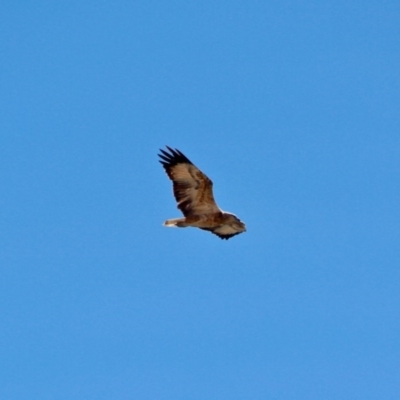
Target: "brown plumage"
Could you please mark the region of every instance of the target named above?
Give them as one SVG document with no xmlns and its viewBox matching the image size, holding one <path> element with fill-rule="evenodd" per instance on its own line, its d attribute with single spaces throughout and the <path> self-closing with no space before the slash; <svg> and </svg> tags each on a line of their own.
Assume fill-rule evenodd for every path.
<svg viewBox="0 0 400 400">
<path fill-rule="evenodd" d="M 163 166 L 168 176 L 173 183 L 173 192 L 177 203 L 177 207 L 182 211 L 184 218 L 171 219 L 164 222 L 164 226 L 173 227 L 197 227 L 201 229 L 209 231 L 223 239 L 228 239 L 247 230 L 245 224 L 238 219 L 235 215 L 222 211 L 217 205 L 214 199 L 212 190 L 213 182 L 201 171 L 182 153 L 178 150 L 166 146 L 169 152 L 161 149 L 159 154 L 160 162 Z"/>
</svg>

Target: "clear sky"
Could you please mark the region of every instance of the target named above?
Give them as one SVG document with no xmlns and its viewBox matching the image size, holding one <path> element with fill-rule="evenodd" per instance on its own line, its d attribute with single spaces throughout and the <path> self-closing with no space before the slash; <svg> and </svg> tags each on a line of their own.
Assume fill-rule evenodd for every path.
<svg viewBox="0 0 400 400">
<path fill-rule="evenodd" d="M 245 400 L 399 400 L 400 389 L 400 1 L 253 0 L 239 1 L 105 1 L 25 1 L 3 2 L 0 18 L 0 218 L 0 399 Z M 166 144 L 181 150 L 214 181 L 215 197 L 221 208 L 236 214 L 247 224 L 248 231 L 227 241 L 199 229 L 167 229 L 161 226 L 165 219 L 179 217 L 169 181 L 157 159 L 158 150 Z"/>
</svg>

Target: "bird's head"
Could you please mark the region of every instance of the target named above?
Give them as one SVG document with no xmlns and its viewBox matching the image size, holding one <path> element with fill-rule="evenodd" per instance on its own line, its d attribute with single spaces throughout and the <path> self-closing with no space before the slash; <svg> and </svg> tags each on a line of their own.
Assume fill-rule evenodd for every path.
<svg viewBox="0 0 400 400">
<path fill-rule="evenodd" d="M 246 231 L 246 227 L 244 223 L 235 215 L 231 213 L 225 212 L 224 213 L 226 223 L 231 225 L 233 227 L 239 231 Z"/>
</svg>

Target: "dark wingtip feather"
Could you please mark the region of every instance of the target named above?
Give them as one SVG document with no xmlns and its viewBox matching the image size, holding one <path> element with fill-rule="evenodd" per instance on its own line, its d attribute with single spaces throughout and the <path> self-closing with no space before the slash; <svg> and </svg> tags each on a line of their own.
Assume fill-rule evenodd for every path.
<svg viewBox="0 0 400 400">
<path fill-rule="evenodd" d="M 232 234 L 226 235 L 222 235 L 213 231 L 213 228 L 200 228 L 200 229 L 211 232 L 212 233 L 217 236 L 222 240 L 227 240 L 241 233 L 243 232 L 239 232 Z"/>
<path fill-rule="evenodd" d="M 175 165 L 183 163 L 187 163 L 192 164 L 192 162 L 181 152 L 177 149 L 174 149 L 168 146 L 166 146 L 169 152 L 166 151 L 162 149 L 160 149 L 160 154 L 157 154 L 160 158 L 159 162 L 165 167 L 163 168 L 170 167 L 171 167 Z"/>
<path fill-rule="evenodd" d="M 222 235 L 212 231 L 212 230 L 210 230 L 211 232 L 212 233 L 216 235 L 223 240 L 227 240 L 233 237 L 234 236 L 238 235 L 244 232 L 239 232 L 227 235 Z"/>
</svg>

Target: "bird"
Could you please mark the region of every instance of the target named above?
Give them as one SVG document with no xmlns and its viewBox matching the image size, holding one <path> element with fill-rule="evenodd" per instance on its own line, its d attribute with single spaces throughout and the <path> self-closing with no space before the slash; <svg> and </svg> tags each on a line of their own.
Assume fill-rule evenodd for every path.
<svg viewBox="0 0 400 400">
<path fill-rule="evenodd" d="M 217 205 L 213 195 L 213 182 L 198 168 L 179 150 L 166 146 L 166 150 L 160 149 L 159 160 L 169 178 L 173 183 L 173 192 L 177 203 L 177 207 L 183 214 L 185 218 L 176 218 L 166 220 L 163 225 L 167 227 L 196 227 L 210 232 L 225 240 L 246 231 L 246 225 L 237 217 L 231 213 L 222 211 Z"/>
</svg>

